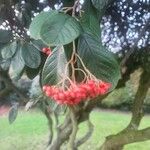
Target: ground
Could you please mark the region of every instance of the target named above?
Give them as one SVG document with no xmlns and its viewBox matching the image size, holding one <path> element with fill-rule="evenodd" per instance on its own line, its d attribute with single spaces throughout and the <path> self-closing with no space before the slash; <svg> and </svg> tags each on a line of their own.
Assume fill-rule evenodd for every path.
<svg viewBox="0 0 150 150">
<path fill-rule="evenodd" d="M 34 110 L 27 112 L 21 110 L 15 122 L 11 125 L 9 125 L 7 117 L 7 114 L 3 114 L 0 118 L 0 150 L 10 150 L 14 149 L 15 150 L 44 150 L 46 146 L 49 134 L 48 135 L 48 130 L 47 121 L 43 114 L 40 111 Z M 91 140 L 87 141 L 86 146 L 85 145 L 81 146 L 79 150 L 93 150 L 98 143 L 102 143 L 107 135 L 108 135 L 116 133 L 124 128 L 128 124 L 130 117 L 130 113 L 123 113 L 115 111 L 108 111 L 100 110 L 98 111 L 96 110 L 91 113 L 91 120 L 95 126 L 95 130 L 92 137 L 91 136 Z M 131 144 L 125 147 L 125 150 L 149 150 L 150 148 L 150 143 L 148 140 L 147 142 L 143 142 L 136 144 Z M 142 121 L 140 128 L 142 128 L 150 126 L 150 116 L 146 115 L 144 119 Z M 81 137 L 86 131 L 86 123 L 82 123 L 80 127 L 78 137 Z"/>
</svg>

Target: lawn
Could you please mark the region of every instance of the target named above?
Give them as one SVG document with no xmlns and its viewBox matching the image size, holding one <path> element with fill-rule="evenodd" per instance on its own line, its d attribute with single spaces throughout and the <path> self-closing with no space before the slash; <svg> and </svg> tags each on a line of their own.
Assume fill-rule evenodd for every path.
<svg viewBox="0 0 150 150">
<path fill-rule="evenodd" d="M 38 111 L 32 111 L 28 112 L 20 111 L 18 116 L 15 122 L 11 125 L 9 125 L 7 118 L 7 116 L 4 116 L 0 117 L 0 150 L 13 150 L 11 149 L 18 150 L 44 150 L 46 146 L 49 134 L 48 135 L 48 130 L 47 121 L 43 114 Z M 106 111 L 101 110 L 97 111 L 93 111 L 91 114 L 91 120 L 95 126 L 95 130 L 90 140 L 86 142 L 86 146 L 84 145 L 80 147 L 80 150 L 93 150 L 98 143 L 102 143 L 107 135 L 116 133 L 124 128 L 128 123 L 130 118 L 130 114 L 116 112 L 114 111 Z M 125 150 L 150 150 L 150 142 L 140 142 L 142 143 L 135 144 L 131 144 L 125 147 Z M 146 116 L 142 121 L 140 128 L 142 128 L 150 126 L 150 116 Z M 85 123 L 81 123 L 79 130 L 78 137 L 80 137 L 85 133 L 87 128 Z"/>
</svg>

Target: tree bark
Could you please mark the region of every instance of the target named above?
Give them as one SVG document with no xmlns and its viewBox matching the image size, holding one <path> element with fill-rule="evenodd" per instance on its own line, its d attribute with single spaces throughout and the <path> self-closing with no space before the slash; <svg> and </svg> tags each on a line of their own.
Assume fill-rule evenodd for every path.
<svg viewBox="0 0 150 150">
<path fill-rule="evenodd" d="M 66 117 L 64 123 L 59 126 L 57 126 L 57 133 L 56 137 L 53 141 L 53 142 L 49 147 L 48 149 L 51 150 L 60 150 L 60 148 L 63 143 L 69 139 L 69 135 L 71 134 L 72 130 L 72 126 L 70 117 L 70 113 L 69 113 L 65 115 L 67 116 Z"/>
<path fill-rule="evenodd" d="M 122 150 L 125 144 L 127 144 L 135 142 L 142 141 L 150 139 L 150 128 L 145 129 L 138 131 L 138 128 L 140 124 L 141 120 L 143 116 L 143 106 L 144 100 L 147 94 L 148 90 L 150 86 L 150 73 L 145 71 L 143 71 L 143 72 L 141 75 L 138 89 L 136 94 L 135 97 L 133 104 L 132 113 L 132 117 L 130 122 L 128 126 L 124 130 L 119 133 L 115 135 L 112 135 L 107 137 L 105 142 L 104 143 L 99 149 L 102 150 Z M 149 133 L 146 133 L 147 132 Z"/>
<path fill-rule="evenodd" d="M 50 147 L 49 150 L 60 150 L 61 145 L 66 141 L 69 139 L 69 135 L 70 135 L 72 131 L 72 127 L 71 123 L 69 124 L 68 125 L 63 131 L 60 131 L 56 138 Z"/>
<path fill-rule="evenodd" d="M 87 132 L 85 135 L 76 141 L 75 146 L 76 148 L 80 146 L 86 142 L 88 139 L 89 141 L 90 136 L 91 137 L 94 130 L 94 126 L 90 120 L 87 120 L 88 131 Z"/>
<path fill-rule="evenodd" d="M 143 71 L 142 75 L 141 75 L 138 89 L 136 94 L 135 97 L 132 110 L 132 117 L 130 123 L 127 128 L 130 129 L 138 129 L 140 122 L 143 116 L 143 107 L 144 101 L 146 97 L 148 90 L 150 86 L 150 74 L 148 72 L 144 71 Z"/>
<path fill-rule="evenodd" d="M 145 141 L 150 139 L 150 127 L 142 130 L 131 130 L 125 133 L 121 133 L 120 135 L 120 133 L 116 135 L 108 137 L 108 138 L 102 146 L 101 145 L 101 150 L 118 150 L 118 147 L 120 147 L 120 145 L 124 145 L 132 143 L 137 142 Z"/>
<path fill-rule="evenodd" d="M 78 129 L 78 123 L 76 114 L 76 110 L 75 107 L 70 107 L 70 115 L 72 127 L 72 133 L 70 135 L 68 143 L 68 150 L 74 150 L 75 144 L 76 136 Z"/>
</svg>

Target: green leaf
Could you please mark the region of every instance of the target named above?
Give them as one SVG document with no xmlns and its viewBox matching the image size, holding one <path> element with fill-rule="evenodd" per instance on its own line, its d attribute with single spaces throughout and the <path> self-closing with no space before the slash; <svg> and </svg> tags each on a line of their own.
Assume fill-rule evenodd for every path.
<svg viewBox="0 0 150 150">
<path fill-rule="evenodd" d="M 43 42 L 42 40 L 33 40 L 32 43 L 33 43 L 35 47 L 38 47 L 36 48 L 40 51 L 42 51 L 43 48 L 48 46 L 44 43 Z"/>
<path fill-rule="evenodd" d="M 100 43 L 97 39 L 86 33 L 85 33 L 80 37 L 78 45 L 78 51 L 79 55 L 82 59 L 85 65 L 89 70 L 89 71 L 93 74 L 99 79 L 103 80 L 107 82 L 112 83 L 113 86 L 112 89 L 116 86 L 118 81 L 120 78 L 120 73 L 118 64 L 113 54 L 100 44 Z"/>
<path fill-rule="evenodd" d="M 9 114 L 8 119 L 10 124 L 12 124 L 15 120 L 17 118 L 18 110 L 18 104 L 16 104 L 12 106 L 9 112 Z"/>
<path fill-rule="evenodd" d="M 25 64 L 21 54 L 21 45 L 22 44 L 18 43 L 17 48 L 17 50 L 14 56 L 11 60 L 11 64 L 12 72 L 11 74 L 12 78 L 19 78 L 22 73 L 23 70 L 25 66 Z"/>
<path fill-rule="evenodd" d="M 25 65 L 31 68 L 35 68 L 39 67 L 39 66 L 41 62 L 41 58 L 40 53 L 37 48 L 32 45 L 29 43 L 23 43 L 21 51 L 22 53 L 22 57 L 25 63 Z"/>
<path fill-rule="evenodd" d="M 105 10 L 107 7 L 113 0 L 92 0 L 92 2 L 95 8 L 96 8 L 100 11 Z"/>
<path fill-rule="evenodd" d="M 44 22 L 47 20 L 51 20 L 51 19 L 54 15 L 58 13 L 57 11 L 53 10 L 49 11 L 51 12 L 42 12 L 35 17 L 31 23 L 30 27 L 29 28 L 30 33 L 32 38 L 36 39 L 40 39 L 40 31 Z"/>
<path fill-rule="evenodd" d="M 6 43 L 11 42 L 9 41 L 13 39 L 13 35 L 11 31 L 9 30 L 0 30 L 0 43 Z"/>
<path fill-rule="evenodd" d="M 17 42 L 15 41 L 11 43 L 10 43 L 2 49 L 1 54 L 2 54 L 2 58 L 7 59 L 11 58 L 15 53 L 17 48 Z"/>
<path fill-rule="evenodd" d="M 32 80 L 33 79 L 40 73 L 41 73 L 42 70 L 44 65 L 47 58 L 47 56 L 43 55 L 41 55 L 41 63 L 39 67 L 37 68 L 31 68 L 26 66 L 25 68 L 25 72 L 28 78 Z"/>
<path fill-rule="evenodd" d="M 100 42 L 101 40 L 101 36 L 100 23 L 98 15 L 96 10 L 91 4 L 91 2 L 86 2 L 86 7 L 84 4 L 85 8 L 85 11 L 81 19 L 81 23 L 83 31 L 84 31 L 92 36 L 97 37 L 95 38 L 99 39 Z"/>
<path fill-rule="evenodd" d="M 65 70 L 65 65 L 66 67 L 67 62 L 63 47 L 61 46 L 59 46 L 55 48 L 52 53 L 47 59 L 43 68 L 42 75 L 42 85 L 48 84 L 53 85 L 57 84 L 63 77 L 65 74 L 65 72 L 66 72 L 69 73 L 66 71 Z"/>
<path fill-rule="evenodd" d="M 42 81 L 42 85 L 48 84 L 51 85 L 55 85 L 62 79 L 65 74 L 68 74 L 68 70 L 65 70 L 65 67 L 67 63 L 67 59 L 65 54 L 63 46 L 59 46 L 55 48 L 52 53 L 47 59 L 43 68 L 41 80 Z M 59 105 L 53 100 L 49 98 L 48 97 L 48 101 L 47 101 L 52 111 L 57 112 L 55 113 L 59 114 L 63 113 L 66 109 L 66 106 L 64 105 Z"/>
<path fill-rule="evenodd" d="M 60 13 L 59 13 L 52 16 L 51 19 L 47 19 L 42 26 L 40 33 L 41 38 L 47 45 L 51 46 L 64 45 L 69 43 L 76 39 L 80 34 L 81 32 L 81 27 L 78 21 L 74 18 L 66 14 Z"/>
</svg>

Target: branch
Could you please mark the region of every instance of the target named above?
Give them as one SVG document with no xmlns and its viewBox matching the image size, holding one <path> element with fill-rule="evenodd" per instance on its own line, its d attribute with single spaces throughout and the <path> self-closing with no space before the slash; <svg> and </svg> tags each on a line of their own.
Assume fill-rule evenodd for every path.
<svg viewBox="0 0 150 150">
<path fill-rule="evenodd" d="M 45 115 L 48 121 L 49 130 L 50 132 L 48 146 L 52 143 L 53 135 L 53 121 L 51 117 L 51 113 L 49 107 L 46 102 L 47 101 L 44 101 L 41 106 L 41 109 L 42 111 Z"/>
<path fill-rule="evenodd" d="M 57 136 L 57 137 L 52 144 L 49 149 L 50 150 L 59 150 L 62 144 L 67 140 L 68 140 L 69 136 L 70 135 L 72 131 L 72 127 L 71 123 L 69 124 L 68 125 L 63 131 L 61 131 Z"/>
<path fill-rule="evenodd" d="M 66 117 L 63 124 L 62 123 L 59 127 L 60 130 L 64 130 L 68 125 L 71 121 L 70 116 L 70 112 L 67 112 Z"/>
<path fill-rule="evenodd" d="M 144 101 L 146 97 L 150 84 L 150 74 L 145 71 L 144 70 L 140 77 L 140 79 L 139 86 L 134 99 L 132 111 L 132 117 L 130 123 L 127 128 L 128 129 L 138 129 L 140 122 L 143 116 L 143 107 Z"/>
<path fill-rule="evenodd" d="M 72 132 L 69 139 L 68 146 L 68 150 L 73 150 L 74 148 L 74 144 L 76 137 L 76 136 L 78 129 L 78 124 L 77 120 L 76 115 L 75 107 L 70 107 L 70 115 L 72 123 L 72 128 L 73 126 Z"/>
<path fill-rule="evenodd" d="M 55 139 L 49 148 L 49 150 L 59 150 L 61 146 L 65 141 L 69 139 L 69 135 L 71 134 L 72 130 L 72 126 L 70 117 L 70 113 L 67 112 L 66 117 L 63 124 L 58 127 L 56 139 Z"/>
<path fill-rule="evenodd" d="M 87 120 L 88 132 L 80 139 L 75 143 L 75 147 L 78 147 L 85 143 L 91 136 L 94 130 L 94 127 L 90 120 Z"/>
<path fill-rule="evenodd" d="M 66 117 L 64 123 L 59 126 L 58 129 L 57 135 L 56 139 L 53 142 L 49 148 L 49 150 L 59 150 L 62 144 L 69 139 L 69 135 L 72 133 L 72 129 L 73 129 L 70 117 L 70 112 L 67 112 Z M 81 106 L 78 107 L 80 107 L 76 113 L 78 124 L 82 122 L 87 120 L 89 117 L 90 112 L 94 109 L 93 108 L 97 107 L 98 105 L 99 104 L 100 104 L 102 99 L 103 99 L 108 95 L 105 95 L 101 97 L 96 99 L 97 100 L 90 101 L 85 107 Z"/>
<path fill-rule="evenodd" d="M 56 128 L 58 128 L 59 124 L 59 119 L 58 115 L 55 111 L 53 112 L 55 123 Z"/>
<path fill-rule="evenodd" d="M 118 147 L 122 145 L 130 144 L 131 143 L 145 141 L 150 139 L 150 127 L 145 129 L 140 130 L 136 131 L 138 130 L 131 130 L 127 132 L 122 134 L 118 134 L 113 136 L 110 137 L 112 138 L 107 138 L 106 142 L 98 149 L 103 150 L 117 150 Z"/>
</svg>

